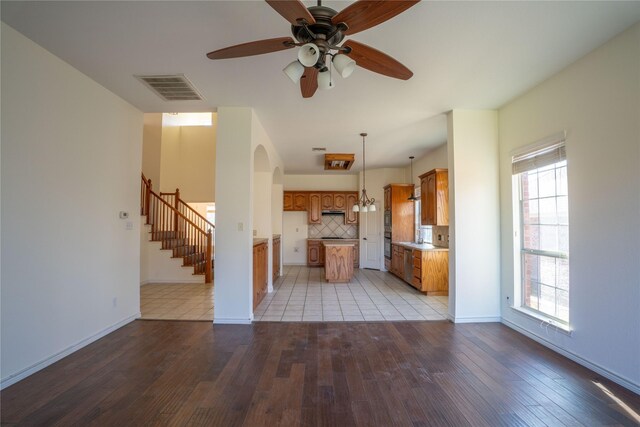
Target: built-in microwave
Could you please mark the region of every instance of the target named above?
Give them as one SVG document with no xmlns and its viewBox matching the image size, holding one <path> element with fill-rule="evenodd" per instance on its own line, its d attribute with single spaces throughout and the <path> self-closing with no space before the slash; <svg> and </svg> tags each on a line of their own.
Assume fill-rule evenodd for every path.
<svg viewBox="0 0 640 427">
<path fill-rule="evenodd" d="M 384 213 L 384 225 L 385 231 L 391 231 L 391 211 L 389 210 L 385 210 Z"/>
<path fill-rule="evenodd" d="M 391 259 L 391 233 L 389 232 L 385 232 L 384 235 L 384 257 L 388 259 Z"/>
</svg>

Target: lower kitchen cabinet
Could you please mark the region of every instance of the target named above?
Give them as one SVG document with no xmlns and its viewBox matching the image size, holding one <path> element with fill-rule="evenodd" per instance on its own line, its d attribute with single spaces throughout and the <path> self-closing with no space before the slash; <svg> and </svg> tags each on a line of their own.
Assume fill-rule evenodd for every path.
<svg viewBox="0 0 640 427">
<path fill-rule="evenodd" d="M 427 251 L 413 250 L 413 279 L 411 284 L 417 289 L 426 294 L 437 296 L 439 295 L 444 296 L 448 295 L 448 276 L 449 270 L 448 255 L 448 251 Z"/>
<path fill-rule="evenodd" d="M 325 253 L 323 244 L 322 240 L 307 240 L 307 266 L 312 267 L 317 267 L 324 266 L 325 262 Z M 359 241 L 355 241 L 354 244 L 353 254 L 353 258 L 354 268 L 359 268 Z"/>
<path fill-rule="evenodd" d="M 278 235 L 273 238 L 273 253 L 272 257 L 273 263 L 272 269 L 273 279 L 274 283 L 280 275 L 280 265 L 281 243 L 281 239 Z"/>
<path fill-rule="evenodd" d="M 405 281 L 408 281 L 409 272 L 405 272 L 405 264 L 404 259 L 405 251 L 413 251 L 413 261 L 411 265 L 412 269 L 411 279 L 408 283 L 420 291 L 428 295 L 439 296 L 444 296 L 448 295 L 448 276 L 449 270 L 448 255 L 448 251 L 435 250 L 405 249 L 402 245 L 392 244 L 392 256 L 390 264 L 387 268 L 390 272 Z M 385 263 L 389 262 L 385 259 Z"/>
<path fill-rule="evenodd" d="M 253 249 L 253 310 L 257 307 L 263 299 L 268 290 L 268 242 L 261 242 L 263 243 L 254 244 Z"/>
</svg>

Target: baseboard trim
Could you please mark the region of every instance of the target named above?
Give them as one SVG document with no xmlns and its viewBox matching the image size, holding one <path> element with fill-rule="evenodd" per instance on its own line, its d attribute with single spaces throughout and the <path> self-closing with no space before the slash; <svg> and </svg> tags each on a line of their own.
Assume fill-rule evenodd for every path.
<svg viewBox="0 0 640 427">
<path fill-rule="evenodd" d="M 164 280 L 145 280 L 140 282 L 140 285 L 153 284 L 204 284 L 204 279 L 190 279 L 170 280 L 166 280 L 162 279 Z"/>
<path fill-rule="evenodd" d="M 252 318 L 246 319 L 248 318 L 222 318 L 216 317 L 214 316 L 213 324 L 251 324 L 253 319 Z"/>
<path fill-rule="evenodd" d="M 12 385 L 33 374 L 45 368 L 67 356 L 94 342 L 112 332 L 141 317 L 141 313 L 139 312 L 122 320 L 70 346 L 65 349 L 46 358 L 28 367 L 23 369 L 0 380 L 0 390 Z"/>
<path fill-rule="evenodd" d="M 488 323 L 501 322 L 502 318 L 499 316 L 488 316 L 466 317 L 458 317 L 450 316 L 450 320 L 455 323 Z"/>
<path fill-rule="evenodd" d="M 516 324 L 504 318 L 500 321 L 506 326 L 522 334 L 544 346 L 591 370 L 639 395 L 640 393 L 640 385 L 634 383 L 626 378 L 619 375 L 572 352 L 564 349 L 547 340 L 543 337 L 527 330 Z"/>
</svg>

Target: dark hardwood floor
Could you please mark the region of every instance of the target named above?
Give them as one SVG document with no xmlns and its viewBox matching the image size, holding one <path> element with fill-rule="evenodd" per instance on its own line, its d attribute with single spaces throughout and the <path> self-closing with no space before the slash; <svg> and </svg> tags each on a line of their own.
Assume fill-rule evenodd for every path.
<svg viewBox="0 0 640 427">
<path fill-rule="evenodd" d="M 204 322 L 136 321 L 0 393 L 2 425 L 62 425 L 130 426 L 153 425 L 266 426 L 362 425 L 367 426 L 485 426 L 638 425 L 632 416 L 592 382 L 595 378 L 635 411 L 640 413 L 640 397 L 499 324 L 457 325 L 446 322 L 349 323 L 259 323 L 244 326 L 216 325 Z"/>
</svg>

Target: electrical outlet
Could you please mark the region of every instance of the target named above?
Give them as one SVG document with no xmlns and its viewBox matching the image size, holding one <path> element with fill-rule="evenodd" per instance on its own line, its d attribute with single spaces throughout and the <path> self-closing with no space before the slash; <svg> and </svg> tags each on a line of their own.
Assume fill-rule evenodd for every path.
<svg viewBox="0 0 640 427">
<path fill-rule="evenodd" d="M 256 237 L 257 235 L 257 230 L 254 229 L 253 232 L 253 236 Z"/>
<path fill-rule="evenodd" d="M 237 230 L 239 231 L 243 231 L 243 224 L 244 223 L 240 222 L 237 225 Z"/>
<path fill-rule="evenodd" d="M 112 303 L 114 308 L 117 307 L 118 301 L 117 297 L 114 297 L 112 301 Z"/>
</svg>

